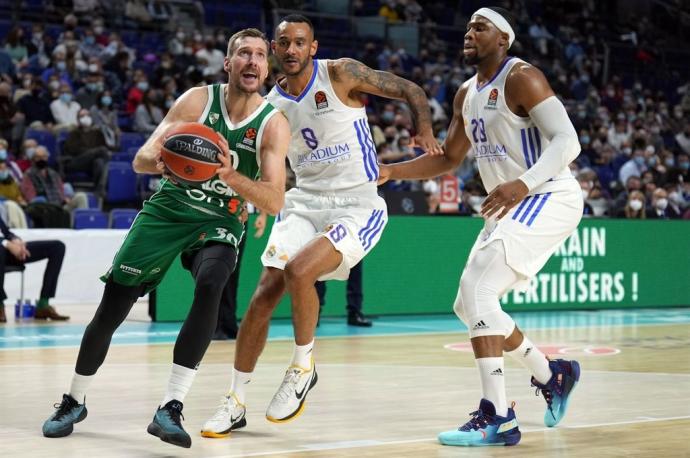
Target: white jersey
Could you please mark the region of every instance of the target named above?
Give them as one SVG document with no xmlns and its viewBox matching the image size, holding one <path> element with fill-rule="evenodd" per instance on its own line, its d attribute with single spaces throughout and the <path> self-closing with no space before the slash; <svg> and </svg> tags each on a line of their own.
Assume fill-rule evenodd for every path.
<svg viewBox="0 0 690 458">
<path fill-rule="evenodd" d="M 481 86 L 477 85 L 477 74 L 471 78 L 462 109 L 465 131 L 472 145 L 473 152 L 477 162 L 480 175 L 486 191 L 490 192 L 500 184 L 517 179 L 535 163 L 549 144 L 548 140 L 542 136 L 530 117 L 521 117 L 513 113 L 506 104 L 505 81 L 514 65 L 524 61 L 514 57 L 507 57 L 490 81 Z M 565 168 L 547 182 L 531 191 L 529 195 L 571 189 L 573 178 L 568 167 Z"/>
<path fill-rule="evenodd" d="M 296 175 L 296 186 L 300 189 L 312 192 L 327 193 L 336 193 L 340 192 L 376 195 L 376 184 L 379 172 L 375 145 L 369 127 L 365 109 L 349 107 L 339 100 L 331 84 L 328 71 L 328 60 L 314 60 L 314 71 L 308 84 L 300 95 L 295 97 L 287 93 L 276 84 L 267 97 L 270 103 L 288 118 L 292 135 L 288 153 L 290 164 Z"/>
</svg>

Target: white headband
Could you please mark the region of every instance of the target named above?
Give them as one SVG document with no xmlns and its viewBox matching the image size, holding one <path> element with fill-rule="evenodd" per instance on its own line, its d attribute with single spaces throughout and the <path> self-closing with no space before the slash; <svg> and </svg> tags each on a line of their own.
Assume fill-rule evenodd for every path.
<svg viewBox="0 0 690 458">
<path fill-rule="evenodd" d="M 508 48 L 510 48 L 515 38 L 515 34 L 512 28 L 506 19 L 501 15 L 495 11 L 489 8 L 481 8 L 472 15 L 478 15 L 483 17 L 487 19 L 495 25 L 498 30 L 504 33 L 507 33 L 509 37 L 509 44 Z"/>
</svg>

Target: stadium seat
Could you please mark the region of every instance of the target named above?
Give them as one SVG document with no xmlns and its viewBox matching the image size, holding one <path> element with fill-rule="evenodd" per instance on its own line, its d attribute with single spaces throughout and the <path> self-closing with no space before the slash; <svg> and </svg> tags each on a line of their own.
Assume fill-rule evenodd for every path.
<svg viewBox="0 0 690 458">
<path fill-rule="evenodd" d="M 111 210 L 110 215 L 110 222 L 109 227 L 115 229 L 129 229 L 131 226 L 139 211 L 135 209 L 121 208 L 116 208 Z"/>
<path fill-rule="evenodd" d="M 146 139 L 143 134 L 138 133 L 126 132 L 122 132 L 120 142 L 120 151 L 127 151 L 131 148 L 138 148 L 144 144 Z"/>
<path fill-rule="evenodd" d="M 108 216 L 103 212 L 96 209 L 75 209 L 73 215 L 73 225 L 74 229 L 104 229 L 108 228 Z"/>
<path fill-rule="evenodd" d="M 110 162 L 108 165 L 108 176 L 105 202 L 112 203 L 135 202 L 139 200 L 137 189 L 137 175 L 133 170 L 131 164 L 126 162 Z"/>
</svg>

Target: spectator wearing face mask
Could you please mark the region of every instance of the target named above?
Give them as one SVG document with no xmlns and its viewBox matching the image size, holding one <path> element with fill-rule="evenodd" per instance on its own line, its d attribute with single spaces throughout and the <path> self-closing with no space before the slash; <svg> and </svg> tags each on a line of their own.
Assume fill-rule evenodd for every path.
<svg viewBox="0 0 690 458">
<path fill-rule="evenodd" d="M 97 42 L 97 38 L 95 33 L 93 29 L 88 28 L 84 30 L 84 35 L 79 46 L 82 55 L 85 59 L 96 58 L 100 58 L 103 52 L 104 47 Z"/>
<path fill-rule="evenodd" d="M 142 102 L 137 108 L 135 112 L 134 126 L 134 130 L 140 132 L 147 134 L 152 133 L 163 119 L 163 113 L 159 106 L 159 100 L 158 91 L 154 89 L 149 89 L 145 94 Z"/>
<path fill-rule="evenodd" d="M 225 57 L 225 53 L 215 48 L 213 37 L 206 37 L 203 48 L 197 51 L 195 55 L 197 59 L 203 66 L 203 76 L 214 76 L 219 74 L 223 69 L 223 64 Z"/>
<path fill-rule="evenodd" d="M 31 93 L 18 100 L 17 105 L 17 110 L 25 116 L 25 125 L 28 127 L 42 129 L 52 129 L 55 122 L 49 103 L 44 96 L 43 83 L 39 78 L 35 78 L 32 83 L 31 89 Z"/>
<path fill-rule="evenodd" d="M 686 122 L 684 130 L 680 132 L 674 137 L 681 150 L 686 154 L 690 154 L 690 121 Z"/>
<path fill-rule="evenodd" d="M 75 97 L 76 102 L 83 108 L 89 109 L 93 106 L 98 103 L 100 96 L 104 89 L 104 85 L 103 74 L 96 72 L 89 72 L 87 75 L 85 85 L 78 90 Z"/>
<path fill-rule="evenodd" d="M 668 194 L 668 205 L 670 209 L 674 212 L 682 216 L 688 206 L 689 202 L 684 198 L 681 187 L 676 185 L 668 185 L 666 189 Z"/>
<path fill-rule="evenodd" d="M 630 160 L 624 163 L 619 172 L 619 181 L 622 183 L 626 183 L 629 177 L 634 176 L 640 177 L 647 169 L 645 154 L 645 150 L 637 148 L 633 152 Z"/>
<path fill-rule="evenodd" d="M 86 196 L 83 192 L 76 192 L 72 198 L 65 195 L 65 187 L 59 174 L 54 170 L 48 166 L 49 153 L 45 147 L 39 145 L 32 159 L 32 166 L 25 172 L 21 187 L 22 193 L 25 199 L 30 205 L 35 202 L 40 203 L 46 203 L 57 206 L 66 210 L 70 211 L 76 208 L 84 208 L 88 207 L 88 200 Z"/>
<path fill-rule="evenodd" d="M 94 192 L 101 197 L 105 197 L 105 189 L 107 177 L 107 165 L 111 156 L 101 129 L 93 126 L 93 120 L 88 110 L 84 109 L 79 111 L 78 128 L 72 131 L 64 142 L 60 159 L 64 172 L 68 173 L 75 172 L 85 172 L 95 184 Z"/>
<path fill-rule="evenodd" d="M 668 195 L 665 189 L 659 188 L 653 192 L 651 200 L 651 207 L 646 209 L 646 215 L 648 219 L 680 219 L 681 215 L 675 211 L 673 207 L 669 206 Z"/>
<path fill-rule="evenodd" d="M 677 156 L 676 163 L 676 167 L 672 169 L 669 173 L 669 183 L 676 184 L 681 183 L 690 183 L 690 154 L 682 153 Z"/>
<path fill-rule="evenodd" d="M 18 164 L 14 161 L 12 156 L 8 153 L 8 144 L 6 140 L 0 137 L 0 160 L 6 163 L 9 175 L 16 183 L 21 183 L 23 176 L 22 171 Z"/>
<path fill-rule="evenodd" d="M 27 223 L 26 217 L 22 208 L 27 204 L 22 194 L 18 184 L 12 176 L 7 162 L 0 157 L 0 198 L 3 199 L 2 204 L 4 208 L 8 225 L 13 228 L 27 228 Z"/>
<path fill-rule="evenodd" d="M 129 90 L 127 95 L 126 114 L 133 115 L 137 108 L 141 103 L 145 93 L 149 88 L 149 84 L 148 79 L 144 73 L 140 70 L 136 70 L 133 76 L 133 84 Z"/>
<path fill-rule="evenodd" d="M 55 129 L 72 129 L 77 126 L 77 115 L 81 109 L 80 104 L 73 100 L 72 90 L 68 84 L 62 83 L 60 87 L 60 93 L 59 98 L 53 101 L 50 105 L 51 112 L 56 122 Z"/>
<path fill-rule="evenodd" d="M 117 113 L 113 106 L 113 100 L 112 93 L 107 90 L 100 94 L 98 101 L 90 110 L 90 114 L 93 120 L 93 125 L 101 130 L 108 148 L 112 151 L 118 151 L 120 144 L 121 131 L 118 124 Z"/>
<path fill-rule="evenodd" d="M 616 214 L 616 217 L 630 219 L 646 219 L 645 198 L 641 191 L 634 191 L 629 194 L 627 202 L 624 208 Z"/>
</svg>

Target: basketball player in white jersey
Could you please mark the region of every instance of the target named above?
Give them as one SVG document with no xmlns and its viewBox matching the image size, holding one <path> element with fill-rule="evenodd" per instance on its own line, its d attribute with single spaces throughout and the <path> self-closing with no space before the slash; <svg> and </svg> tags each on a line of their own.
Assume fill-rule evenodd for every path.
<svg viewBox="0 0 690 458">
<path fill-rule="evenodd" d="M 381 183 L 389 179 L 428 178 L 444 174 L 458 166 L 471 147 L 474 151 L 482 181 L 489 194 L 482 206 L 482 215 L 487 220 L 472 250 L 461 278 L 454 310 L 468 328 L 482 385 L 483 397 L 471 420 L 457 430 L 441 433 L 438 440 L 445 445 L 516 445 L 521 438 L 514 410 L 507 405 L 505 389 L 503 352 L 508 353 L 522 363 L 532 374 L 532 384 L 542 391 L 547 403 L 544 419 L 547 426 L 555 426 L 565 414 L 570 393 L 579 379 L 580 369 L 576 361 L 549 360 L 517 327 L 509 315 L 502 311 L 499 298 L 512 289 L 523 285 L 539 271 L 557 248 L 576 228 L 581 218 L 583 203 L 579 186 L 569 172 L 568 164 L 576 158 L 580 149 L 576 132 L 561 102 L 557 99 L 541 71 L 522 60 L 506 55 L 515 37 L 509 13 L 501 8 L 481 8 L 472 17 L 467 26 L 463 50 L 465 61 L 477 68 L 477 74 L 461 86 L 454 99 L 454 113 L 444 146 L 445 156 L 424 156 L 412 161 L 381 167 Z"/>
<path fill-rule="evenodd" d="M 308 19 L 299 15 L 289 15 L 278 24 L 272 47 L 285 78 L 276 85 L 266 98 L 289 119 L 292 137 L 287 158 L 296 175 L 296 187 L 286 193 L 285 206 L 276 219 L 262 261 L 265 267 L 239 331 L 231 389 L 214 416 L 203 426 L 202 435 L 208 437 L 223 437 L 244 423 L 245 389 L 265 344 L 271 315 L 286 289 L 291 296 L 295 346 L 292 360 L 284 379 L 266 412 L 266 418 L 273 422 L 283 422 L 293 419 L 301 413 L 307 393 L 317 380 L 312 354 L 319 304 L 314 284 L 318 280 L 336 279 L 347 280 L 350 269 L 377 245 L 387 221 L 386 203 L 377 194 L 378 165 L 377 156 L 360 94 L 367 93 L 406 101 L 414 116 L 417 129 L 416 143 L 429 154 L 443 154 L 433 135 L 428 101 L 422 89 L 413 83 L 386 72 L 375 71 L 352 59 L 314 60 L 317 49 L 313 27 Z"/>
</svg>

